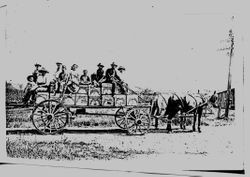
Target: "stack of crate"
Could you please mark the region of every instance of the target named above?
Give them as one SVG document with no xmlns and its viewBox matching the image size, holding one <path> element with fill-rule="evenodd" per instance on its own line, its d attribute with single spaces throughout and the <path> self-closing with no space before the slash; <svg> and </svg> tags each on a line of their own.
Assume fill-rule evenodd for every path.
<svg viewBox="0 0 250 177">
<path fill-rule="evenodd" d="M 89 89 L 88 96 L 89 94 L 89 106 L 100 106 L 101 104 L 101 88 L 99 87 L 90 86 Z"/>
<path fill-rule="evenodd" d="M 108 83 L 102 83 L 102 87 L 95 87 L 91 85 L 80 85 L 80 87 L 77 93 L 65 94 L 64 95 L 63 103 L 67 106 L 98 106 L 111 106 L 109 107 L 116 106 L 116 107 L 123 106 L 127 106 L 138 105 L 138 95 L 134 94 L 120 94 L 117 88 L 115 90 L 114 96 L 112 96 L 112 84 Z M 42 93 L 38 93 L 36 101 L 38 103 L 45 100 L 49 99 L 49 95 L 48 92 L 40 92 Z M 50 99 L 55 99 L 55 100 L 59 98 L 60 94 L 58 92 L 55 96 L 52 92 L 50 95 Z"/>
<path fill-rule="evenodd" d="M 78 106 L 87 106 L 88 104 L 88 99 L 89 85 L 80 85 L 80 87 L 77 93 L 76 94 L 75 101 L 75 105 Z"/>
<path fill-rule="evenodd" d="M 102 93 L 102 99 L 101 97 L 102 102 L 102 106 L 115 106 L 114 97 L 113 99 L 112 92 L 112 84 L 110 83 L 102 83 L 102 89 L 101 87 L 102 91 L 101 89 Z M 117 92 L 117 91 L 118 90 L 114 91 Z"/>
</svg>

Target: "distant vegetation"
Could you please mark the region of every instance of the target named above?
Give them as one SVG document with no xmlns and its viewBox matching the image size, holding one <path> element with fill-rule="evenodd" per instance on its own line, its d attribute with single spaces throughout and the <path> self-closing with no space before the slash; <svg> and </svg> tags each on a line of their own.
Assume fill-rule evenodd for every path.
<svg viewBox="0 0 250 177">
<path fill-rule="evenodd" d="M 23 85 L 21 84 L 13 84 L 9 82 L 6 82 L 6 101 L 7 105 L 9 103 L 15 103 L 22 102 L 23 92 Z"/>
</svg>

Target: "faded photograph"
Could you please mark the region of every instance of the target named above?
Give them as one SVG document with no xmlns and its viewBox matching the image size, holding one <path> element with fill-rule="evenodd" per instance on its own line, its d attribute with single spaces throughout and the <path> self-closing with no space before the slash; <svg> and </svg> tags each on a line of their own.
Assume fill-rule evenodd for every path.
<svg viewBox="0 0 250 177">
<path fill-rule="evenodd" d="M 229 13 L 206 13 L 189 10 L 185 11 L 173 11 L 167 1 L 79 1 L 53 0 L 47 1 L 13 0 L 0 10 L 6 13 L 7 20 L 5 38 L 8 59 L 4 61 L 6 68 L 4 77 L 5 87 L 6 139 L 6 154 L 8 159 L 47 163 L 45 162 L 65 163 L 70 166 L 139 171 L 156 172 L 165 172 L 170 169 L 191 170 L 243 170 L 243 133 L 242 123 L 241 104 L 243 56 L 240 51 L 243 37 L 239 28 L 237 15 Z"/>
</svg>

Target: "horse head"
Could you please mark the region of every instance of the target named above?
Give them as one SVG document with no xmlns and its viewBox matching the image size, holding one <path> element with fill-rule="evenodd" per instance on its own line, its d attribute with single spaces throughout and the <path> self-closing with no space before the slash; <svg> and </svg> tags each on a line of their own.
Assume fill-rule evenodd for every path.
<svg viewBox="0 0 250 177">
<path fill-rule="evenodd" d="M 214 93 L 208 97 L 207 102 L 207 104 L 212 106 L 216 108 L 217 106 L 218 108 L 218 96 L 215 90 Z"/>
</svg>

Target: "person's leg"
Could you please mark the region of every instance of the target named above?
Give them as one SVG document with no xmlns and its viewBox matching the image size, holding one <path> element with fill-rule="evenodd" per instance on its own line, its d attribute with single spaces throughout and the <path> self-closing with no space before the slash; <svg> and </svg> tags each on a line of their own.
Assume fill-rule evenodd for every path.
<svg viewBox="0 0 250 177">
<path fill-rule="evenodd" d="M 125 90 L 122 84 L 120 83 L 116 84 L 119 86 L 119 91 L 120 89 L 121 94 L 125 94 Z"/>
<path fill-rule="evenodd" d="M 112 96 L 114 96 L 116 87 L 116 83 L 114 82 L 112 82 Z"/>
</svg>

